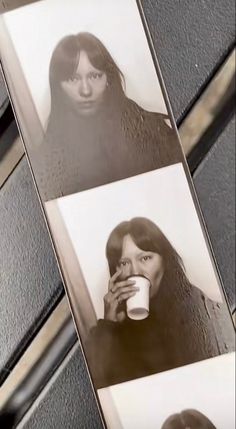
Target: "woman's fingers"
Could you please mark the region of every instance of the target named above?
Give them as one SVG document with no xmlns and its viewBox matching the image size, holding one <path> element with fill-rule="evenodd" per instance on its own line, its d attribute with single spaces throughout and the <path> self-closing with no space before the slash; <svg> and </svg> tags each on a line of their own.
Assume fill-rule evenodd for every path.
<svg viewBox="0 0 236 429">
<path fill-rule="evenodd" d="M 120 296 L 129 293 L 134 293 L 134 295 L 140 289 L 137 287 L 135 287 L 131 285 L 132 286 L 126 286 L 122 288 L 120 288 L 114 293 L 113 294 L 110 290 L 105 296 L 104 299 L 105 303 L 115 304 L 116 305 L 120 298 Z"/>
<path fill-rule="evenodd" d="M 127 300 L 136 294 L 137 291 L 132 291 L 134 292 L 126 292 L 120 295 L 119 296 L 117 299 L 118 304 L 121 304 L 122 302 Z"/>
<path fill-rule="evenodd" d="M 108 288 L 108 293 L 104 297 L 104 315 L 105 319 L 113 321 L 121 321 L 125 319 L 125 312 L 119 312 L 119 306 L 122 302 L 135 295 L 140 288 L 133 286 L 137 283 L 135 281 L 127 279 L 126 280 L 118 281 L 119 277 L 123 271 L 118 269 L 112 277 L 110 278 Z"/>
<path fill-rule="evenodd" d="M 109 289 L 111 289 L 114 285 L 114 283 L 120 275 L 121 274 L 121 270 L 117 270 L 114 275 L 110 278 L 109 283 Z"/>
<path fill-rule="evenodd" d="M 111 279 L 113 282 L 117 280 L 117 279 L 120 275 L 122 271 L 121 269 L 117 269 L 117 270 L 113 276 L 112 275 Z"/>
<path fill-rule="evenodd" d="M 104 318 L 108 320 L 115 321 L 121 321 L 125 319 L 125 312 L 118 312 L 119 305 L 124 301 L 125 301 L 135 295 L 139 289 L 138 287 L 134 287 L 133 285 L 127 287 L 127 282 L 125 282 L 126 284 L 125 286 L 119 288 L 118 287 L 116 292 L 112 294 L 111 289 L 104 297 Z"/>
<path fill-rule="evenodd" d="M 138 287 L 135 287 L 131 285 L 132 286 L 127 286 L 119 288 L 113 295 L 115 299 L 117 299 L 122 295 L 127 293 L 131 293 L 133 292 L 135 293 L 140 290 L 139 289 Z"/>
<path fill-rule="evenodd" d="M 112 293 L 114 293 L 120 289 L 124 287 L 127 287 L 132 286 L 136 284 L 136 282 L 132 280 L 122 280 L 124 281 L 117 282 L 114 284 L 113 285 L 110 290 L 111 290 Z"/>
</svg>

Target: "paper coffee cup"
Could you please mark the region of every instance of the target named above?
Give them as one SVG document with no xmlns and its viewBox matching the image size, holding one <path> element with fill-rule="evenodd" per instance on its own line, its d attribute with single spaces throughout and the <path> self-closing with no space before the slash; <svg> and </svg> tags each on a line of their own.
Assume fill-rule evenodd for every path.
<svg viewBox="0 0 236 429">
<path fill-rule="evenodd" d="M 126 301 L 127 309 L 127 314 L 130 319 L 137 320 L 142 320 L 148 317 L 149 313 L 149 305 L 150 285 L 150 281 L 146 277 L 139 275 L 135 275 L 128 278 L 136 283 L 132 285 L 139 288 L 135 295 L 130 298 Z"/>
</svg>

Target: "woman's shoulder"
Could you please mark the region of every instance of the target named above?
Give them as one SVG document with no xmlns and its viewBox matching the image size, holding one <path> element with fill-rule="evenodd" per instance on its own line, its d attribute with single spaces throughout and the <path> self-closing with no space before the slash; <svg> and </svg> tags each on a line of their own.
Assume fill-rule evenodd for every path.
<svg viewBox="0 0 236 429">
<path fill-rule="evenodd" d="M 127 99 L 126 108 L 126 122 L 133 125 L 134 130 L 138 133 L 148 135 L 152 138 L 156 138 L 161 139 L 165 142 L 168 140 L 169 143 L 176 141 L 176 136 L 174 131 L 170 123 L 169 117 L 166 113 L 148 111 L 146 110 L 135 102 L 133 100 Z"/>
<path fill-rule="evenodd" d="M 159 112 L 150 111 L 146 110 L 134 101 L 134 100 L 127 98 L 126 101 L 126 108 L 127 110 L 131 110 L 132 113 L 137 115 L 139 118 L 140 116 L 151 121 L 159 121 L 166 124 L 169 119 L 169 117 L 167 114 Z"/>
<path fill-rule="evenodd" d="M 204 307 L 207 312 L 211 313 L 213 312 L 215 316 L 224 314 L 227 319 L 228 315 L 228 309 L 226 303 L 222 300 L 224 299 L 213 299 L 212 297 L 208 296 L 206 292 L 205 292 L 197 286 L 191 285 L 191 297 L 194 298 L 195 302 L 198 301 L 199 305 L 201 303 Z"/>
<path fill-rule="evenodd" d="M 198 299 L 202 301 L 204 304 L 204 302 L 208 303 L 212 305 L 216 304 L 216 302 L 214 301 L 209 297 L 207 295 L 201 288 L 191 283 L 189 287 L 190 287 L 191 292 L 191 296 L 193 296 Z"/>
</svg>

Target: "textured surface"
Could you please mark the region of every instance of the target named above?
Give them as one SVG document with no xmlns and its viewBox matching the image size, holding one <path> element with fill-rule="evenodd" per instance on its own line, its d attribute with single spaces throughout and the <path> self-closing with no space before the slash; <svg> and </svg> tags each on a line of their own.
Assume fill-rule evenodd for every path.
<svg viewBox="0 0 236 429">
<path fill-rule="evenodd" d="M 195 173 L 194 178 L 195 185 L 209 233 L 218 265 L 229 300 L 232 310 L 235 306 L 235 116 L 230 122 L 201 164 Z"/>
<path fill-rule="evenodd" d="M 1 109 L 3 105 L 6 101 L 7 97 L 7 93 L 1 72 L 0 73 L 0 111 L 1 113 Z"/>
<path fill-rule="evenodd" d="M 196 98 L 199 92 L 205 85 L 213 71 L 226 55 L 229 48 L 233 45 L 235 38 L 235 4 L 234 0 L 226 0 L 222 2 L 221 0 L 200 0 L 196 1 L 182 0 L 142 0 L 144 10 L 151 32 L 155 48 L 157 52 L 161 68 L 176 120 L 179 120 L 183 114 L 189 107 Z"/>
<path fill-rule="evenodd" d="M 28 429 L 32 428 L 37 429 L 73 429 L 77 428 L 90 429 L 99 429 L 103 427 L 101 423 L 97 407 L 89 381 L 82 355 L 78 346 L 70 353 L 66 362 L 59 368 L 58 375 L 45 390 L 42 395 L 41 401 L 34 405 L 34 411 L 29 413 L 29 417 L 23 425 L 24 429 Z"/>
<path fill-rule="evenodd" d="M 3 79 L 2 75 L 1 74 L 1 68 L 0 70 L 0 119 L 3 114 L 8 104 L 8 98 L 7 93 Z"/>
<path fill-rule="evenodd" d="M 62 290 L 59 275 L 39 204 L 33 185 L 26 158 L 16 168 L 14 172 L 0 191 L 0 229 L 1 233 L 0 246 L 0 289 L 1 293 L 0 306 L 0 372 L 3 377 L 7 375 L 10 363 L 8 359 L 15 360 L 20 351 L 27 343 L 27 338 L 31 336 L 38 326 L 50 311 Z"/>
</svg>

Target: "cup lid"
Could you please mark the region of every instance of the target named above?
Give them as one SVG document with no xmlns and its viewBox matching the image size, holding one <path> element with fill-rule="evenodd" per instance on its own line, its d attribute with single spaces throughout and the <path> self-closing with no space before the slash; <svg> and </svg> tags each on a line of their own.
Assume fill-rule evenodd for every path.
<svg viewBox="0 0 236 429">
<path fill-rule="evenodd" d="M 149 283 L 151 288 L 152 286 L 151 282 L 145 275 L 139 274 L 133 274 L 135 275 L 130 275 L 124 280 L 127 280 L 134 277 L 140 277 L 146 279 Z"/>
</svg>

